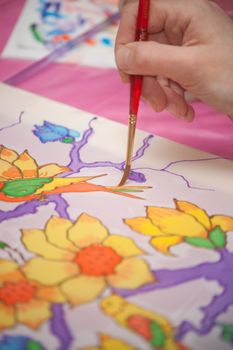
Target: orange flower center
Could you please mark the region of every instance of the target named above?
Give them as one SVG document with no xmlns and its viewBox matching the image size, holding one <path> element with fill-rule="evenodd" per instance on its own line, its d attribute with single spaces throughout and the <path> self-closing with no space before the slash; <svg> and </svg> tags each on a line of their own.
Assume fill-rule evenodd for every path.
<svg viewBox="0 0 233 350">
<path fill-rule="evenodd" d="M 87 275 L 94 276 L 103 276 L 115 273 L 115 267 L 121 262 L 122 258 L 110 247 L 99 245 L 93 245 L 86 248 L 79 252 L 74 261 L 79 265 L 81 272 Z"/>
<path fill-rule="evenodd" d="M 36 289 L 36 288 L 31 285 L 26 281 L 22 281 L 14 283 L 10 282 L 6 282 L 0 289 L 0 300 L 6 305 L 11 306 L 18 303 L 26 303 L 30 301 L 33 297 L 35 293 Z"/>
</svg>

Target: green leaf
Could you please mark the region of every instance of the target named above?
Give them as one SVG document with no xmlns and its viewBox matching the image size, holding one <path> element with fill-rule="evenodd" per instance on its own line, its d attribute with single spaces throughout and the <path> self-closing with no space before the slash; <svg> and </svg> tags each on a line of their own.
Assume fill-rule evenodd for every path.
<svg viewBox="0 0 233 350">
<path fill-rule="evenodd" d="M 25 196 L 30 195 L 36 192 L 37 189 L 41 188 L 44 184 L 49 183 L 54 179 L 52 178 L 32 178 L 30 179 L 21 179 L 17 180 L 9 181 L 5 183 L 3 188 L 2 191 L 5 195 L 13 197 L 21 197 Z"/>
<path fill-rule="evenodd" d="M 221 336 L 224 341 L 228 342 L 233 344 L 233 325 L 229 324 L 224 324 L 222 329 L 222 333 Z"/>
<path fill-rule="evenodd" d="M 29 340 L 26 345 L 26 350 L 43 350 L 43 348 L 41 344 L 36 341 L 32 340 Z"/>
<path fill-rule="evenodd" d="M 5 243 L 1 241 L 0 242 L 0 249 L 5 249 L 5 248 L 9 246 Z"/>
<path fill-rule="evenodd" d="M 156 348 L 163 348 L 165 345 L 166 340 L 166 336 L 164 332 L 160 326 L 159 324 L 154 321 L 152 321 L 150 328 L 151 329 L 152 337 L 151 341 L 149 342 Z"/>
<path fill-rule="evenodd" d="M 226 243 L 226 239 L 224 231 L 218 226 L 217 226 L 209 233 L 209 237 L 211 241 L 215 246 L 215 247 L 220 248 L 224 248 Z"/>
<path fill-rule="evenodd" d="M 71 136 L 67 137 L 69 136 L 65 137 L 62 139 L 63 144 L 64 143 L 71 143 L 75 141 L 74 137 Z"/>
<path fill-rule="evenodd" d="M 215 247 L 210 240 L 206 239 L 207 238 L 197 237 L 186 237 L 185 242 L 186 242 L 194 246 L 199 247 L 210 249 L 214 249 Z"/>
</svg>

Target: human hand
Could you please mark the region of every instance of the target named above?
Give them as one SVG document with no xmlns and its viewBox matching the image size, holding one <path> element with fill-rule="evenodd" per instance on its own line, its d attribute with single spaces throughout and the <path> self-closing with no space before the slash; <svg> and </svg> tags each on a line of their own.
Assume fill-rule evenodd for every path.
<svg viewBox="0 0 233 350">
<path fill-rule="evenodd" d="M 205 0 L 151 0 L 149 26 L 149 36 L 147 42 L 134 42 L 136 18 L 137 14 L 138 0 L 126 0 L 122 6 L 121 13 L 121 20 L 116 40 L 115 52 L 117 65 L 123 81 L 129 81 L 129 75 L 133 74 L 144 75 L 144 79 L 142 95 L 156 111 L 161 111 L 165 108 L 173 114 L 190 121 L 194 118 L 194 112 L 193 107 L 186 102 L 183 92 L 187 91 L 197 98 L 207 103 L 216 109 L 233 117 L 233 20 L 227 16 L 221 8 L 213 2 Z"/>
</svg>

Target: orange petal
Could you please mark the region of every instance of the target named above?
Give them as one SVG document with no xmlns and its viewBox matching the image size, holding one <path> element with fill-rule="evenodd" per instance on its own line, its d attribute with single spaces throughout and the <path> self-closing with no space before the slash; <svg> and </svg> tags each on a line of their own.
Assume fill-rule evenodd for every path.
<svg viewBox="0 0 233 350">
<path fill-rule="evenodd" d="M 181 201 L 175 200 L 176 208 L 180 211 L 193 216 L 193 217 L 197 219 L 197 221 L 201 223 L 207 230 L 211 229 L 211 224 L 210 219 L 206 211 L 200 208 L 196 205 L 192 203 L 185 201 Z"/>
<path fill-rule="evenodd" d="M 0 146 L 0 159 L 2 159 L 8 161 L 9 163 L 13 163 L 18 157 L 18 156 L 17 152 L 14 151 L 6 147 L 2 146 Z"/>
<path fill-rule="evenodd" d="M 193 216 L 186 214 L 175 209 L 168 208 L 154 207 L 148 207 L 147 210 L 148 216 L 151 220 L 154 225 L 155 225 L 166 234 L 172 234 L 179 235 L 182 237 L 207 237 L 207 232 L 203 225 L 196 220 Z"/>
<path fill-rule="evenodd" d="M 67 167 L 58 165 L 59 164 L 50 163 L 52 164 L 47 164 L 39 167 L 38 172 L 39 170 L 39 177 L 52 177 L 65 172 L 69 172 L 71 170 Z"/>
<path fill-rule="evenodd" d="M 2 177 L 0 177 L 0 184 L 2 181 L 2 183 L 7 181 L 8 180 Z"/>
<path fill-rule="evenodd" d="M 18 270 L 14 270 L 16 271 L 9 272 L 5 274 L 4 273 L 0 273 L 0 283 L 3 282 L 3 283 L 6 282 L 14 282 L 14 283 L 16 282 L 25 280 L 25 278 L 23 274 Z"/>
<path fill-rule="evenodd" d="M 11 180 L 15 179 L 22 178 L 22 174 L 18 168 L 14 165 L 13 165 L 5 160 L 0 159 L 0 174 L 1 178 L 5 178 L 7 180 Z"/>
<path fill-rule="evenodd" d="M 221 215 L 215 215 L 211 217 L 211 222 L 213 226 L 213 227 L 220 226 L 223 231 L 225 232 L 229 231 L 233 231 L 233 217 Z"/>
<path fill-rule="evenodd" d="M 39 286 L 37 289 L 36 295 L 37 299 L 41 299 L 42 300 L 51 302 L 55 303 L 59 303 L 64 302 L 66 301 L 64 296 L 61 292 L 58 286 Z"/>
<path fill-rule="evenodd" d="M 150 243 L 160 252 L 167 255 L 173 255 L 170 253 L 170 249 L 171 247 L 180 243 L 183 242 L 183 238 L 180 236 L 163 236 L 159 237 L 155 237 L 151 239 Z"/>
<path fill-rule="evenodd" d="M 0 283 L 3 282 L 11 281 L 15 282 L 24 280 L 25 279 L 24 275 L 20 272 L 19 267 L 16 263 L 8 260 L 5 260 L 1 259 L 0 262 Z"/>
<path fill-rule="evenodd" d="M 30 156 L 27 150 L 24 151 L 24 152 L 20 154 L 18 158 L 13 164 L 17 166 L 21 171 L 23 175 L 23 178 L 34 178 L 38 176 L 37 168 L 38 168 L 36 161 Z"/>
<path fill-rule="evenodd" d="M 61 189 L 61 191 L 60 193 L 66 192 L 70 184 L 70 191 L 68 189 L 68 192 L 71 192 L 79 191 L 78 187 L 87 184 L 83 181 L 87 181 L 85 180 L 89 178 L 84 177 L 74 178 L 56 178 L 56 177 L 52 179 L 52 181 L 46 184 L 42 187 L 37 190 L 36 193 L 36 194 L 47 193 L 55 193 L 55 191 Z M 77 188 L 75 188 L 75 185 L 77 185 Z"/>
<path fill-rule="evenodd" d="M 32 329 L 37 329 L 39 326 L 50 318 L 51 318 L 52 314 L 50 307 L 50 303 L 45 301 L 33 299 L 30 302 L 22 304 L 17 304 L 16 307 L 16 313 L 18 322 L 19 322 L 27 326 Z"/>
</svg>

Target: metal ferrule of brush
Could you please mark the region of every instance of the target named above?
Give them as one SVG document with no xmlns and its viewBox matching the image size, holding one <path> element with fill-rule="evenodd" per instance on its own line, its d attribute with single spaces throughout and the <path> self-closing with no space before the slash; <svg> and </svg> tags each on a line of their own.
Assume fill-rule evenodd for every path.
<svg viewBox="0 0 233 350">
<path fill-rule="evenodd" d="M 131 160 L 133 155 L 133 151 L 135 135 L 136 125 L 136 121 L 137 117 L 135 113 L 130 113 L 129 118 L 128 136 L 127 154 L 126 165 L 130 165 L 131 164 Z"/>
</svg>

